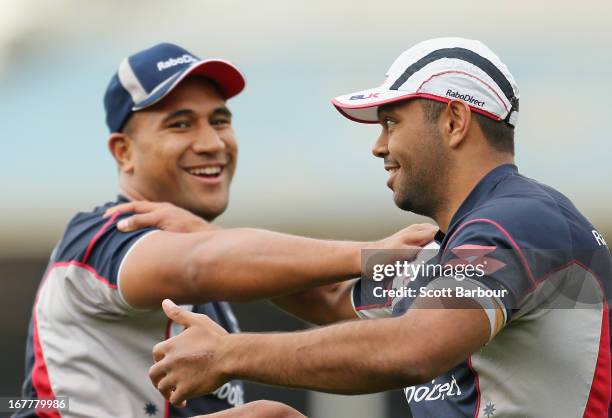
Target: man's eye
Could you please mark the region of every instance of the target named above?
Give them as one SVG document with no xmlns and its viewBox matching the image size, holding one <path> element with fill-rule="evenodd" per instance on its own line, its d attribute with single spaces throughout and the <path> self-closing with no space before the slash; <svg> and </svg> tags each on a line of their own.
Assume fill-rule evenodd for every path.
<svg viewBox="0 0 612 418">
<path fill-rule="evenodd" d="M 211 125 L 216 126 L 223 127 L 231 124 L 231 120 L 229 119 L 223 118 L 219 118 L 221 119 L 217 119 L 211 120 Z"/>
<path fill-rule="evenodd" d="M 191 123 L 187 121 L 178 121 L 169 125 L 169 128 L 178 129 L 186 129 L 190 127 L 191 125 Z"/>
<path fill-rule="evenodd" d="M 387 117 L 383 119 L 383 125 L 388 128 L 396 124 L 396 121 Z"/>
</svg>

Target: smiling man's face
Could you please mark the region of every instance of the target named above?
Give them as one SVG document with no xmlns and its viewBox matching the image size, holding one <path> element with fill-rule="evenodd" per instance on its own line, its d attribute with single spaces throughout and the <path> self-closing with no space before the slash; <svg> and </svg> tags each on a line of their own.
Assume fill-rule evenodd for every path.
<svg viewBox="0 0 612 418">
<path fill-rule="evenodd" d="M 123 185 L 140 197 L 152 201 L 166 201 L 186 209 L 210 221 L 222 213 L 228 205 L 229 188 L 236 166 L 238 147 L 231 123 L 231 115 L 218 91 L 212 83 L 203 78 L 193 77 L 185 80 L 158 104 L 132 115 L 124 130 L 131 143 L 130 170 L 123 170 L 125 177 Z"/>
<path fill-rule="evenodd" d="M 372 151 L 375 156 L 384 159 L 385 169 L 389 172 L 388 187 L 393 190 L 395 203 L 399 208 L 419 214 L 432 217 L 441 205 L 444 189 L 447 185 L 448 161 L 448 150 L 444 147 L 442 137 L 436 124 L 428 121 L 425 117 L 422 105 L 422 99 L 412 99 L 384 106 L 379 109 L 379 121 L 382 126 L 382 131 Z"/>
</svg>

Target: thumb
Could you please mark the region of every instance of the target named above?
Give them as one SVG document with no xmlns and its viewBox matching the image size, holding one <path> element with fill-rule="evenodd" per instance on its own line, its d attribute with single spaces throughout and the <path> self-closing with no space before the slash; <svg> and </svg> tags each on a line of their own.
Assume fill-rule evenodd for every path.
<svg viewBox="0 0 612 418">
<path fill-rule="evenodd" d="M 184 326 L 187 328 L 190 324 L 189 317 L 189 312 L 180 307 L 173 302 L 169 299 L 165 299 L 162 303 L 162 307 L 164 311 L 168 318 L 175 322 Z"/>
</svg>

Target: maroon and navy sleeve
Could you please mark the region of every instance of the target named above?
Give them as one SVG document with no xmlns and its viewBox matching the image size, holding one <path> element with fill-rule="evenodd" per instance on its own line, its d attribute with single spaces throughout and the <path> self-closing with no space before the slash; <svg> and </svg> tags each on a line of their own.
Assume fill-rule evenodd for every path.
<svg viewBox="0 0 612 418">
<path fill-rule="evenodd" d="M 120 266 L 124 258 L 134 244 L 144 236 L 157 229 L 149 227 L 129 232 L 122 232 L 117 229 L 117 223 L 122 219 L 129 217 L 131 213 L 127 214 L 118 214 L 110 218 L 109 217 L 92 238 L 85 249 L 83 256 L 82 262 L 92 267 L 99 273 L 108 279 L 110 283 L 117 284 Z"/>
<path fill-rule="evenodd" d="M 512 316 L 520 307 L 521 301 L 535 285 L 531 265 L 534 261 L 533 255 L 521 248 L 509 230 L 501 222 L 488 218 L 476 218 L 464 222 L 457 227 L 445 244 L 440 261 L 441 266 L 465 267 L 469 265 L 473 266 L 470 274 L 461 276 L 456 275 L 453 279 L 457 286 L 469 285 L 471 290 L 494 291 L 487 294 L 495 294 L 494 300 L 504 309 L 506 322 L 510 320 Z"/>
<path fill-rule="evenodd" d="M 73 274 L 66 278 L 74 281 L 73 286 L 84 309 L 89 305 L 97 309 L 123 313 L 130 311 L 130 307 L 124 300 L 119 287 L 119 275 L 121 264 L 130 250 L 142 237 L 158 229 L 149 227 L 130 232 L 122 232 L 117 229 L 117 223 L 122 219 L 132 215 L 131 213 L 116 214 L 109 218 L 102 218 L 102 211 L 95 211 L 90 213 L 81 213 L 75 216 L 68 227 L 54 257 L 54 262 L 68 264 L 76 273 L 80 273 L 89 280 L 78 280 L 79 274 Z"/>
</svg>

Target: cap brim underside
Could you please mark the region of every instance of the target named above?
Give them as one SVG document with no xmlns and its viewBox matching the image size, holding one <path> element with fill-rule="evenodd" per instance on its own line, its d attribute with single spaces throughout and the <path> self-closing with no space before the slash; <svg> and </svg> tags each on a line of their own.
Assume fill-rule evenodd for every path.
<svg viewBox="0 0 612 418">
<path fill-rule="evenodd" d="M 332 99 L 332 103 L 341 114 L 351 120 L 361 123 L 378 123 L 378 108 L 383 105 L 416 96 L 410 93 L 378 87 L 340 96 Z"/>
</svg>

